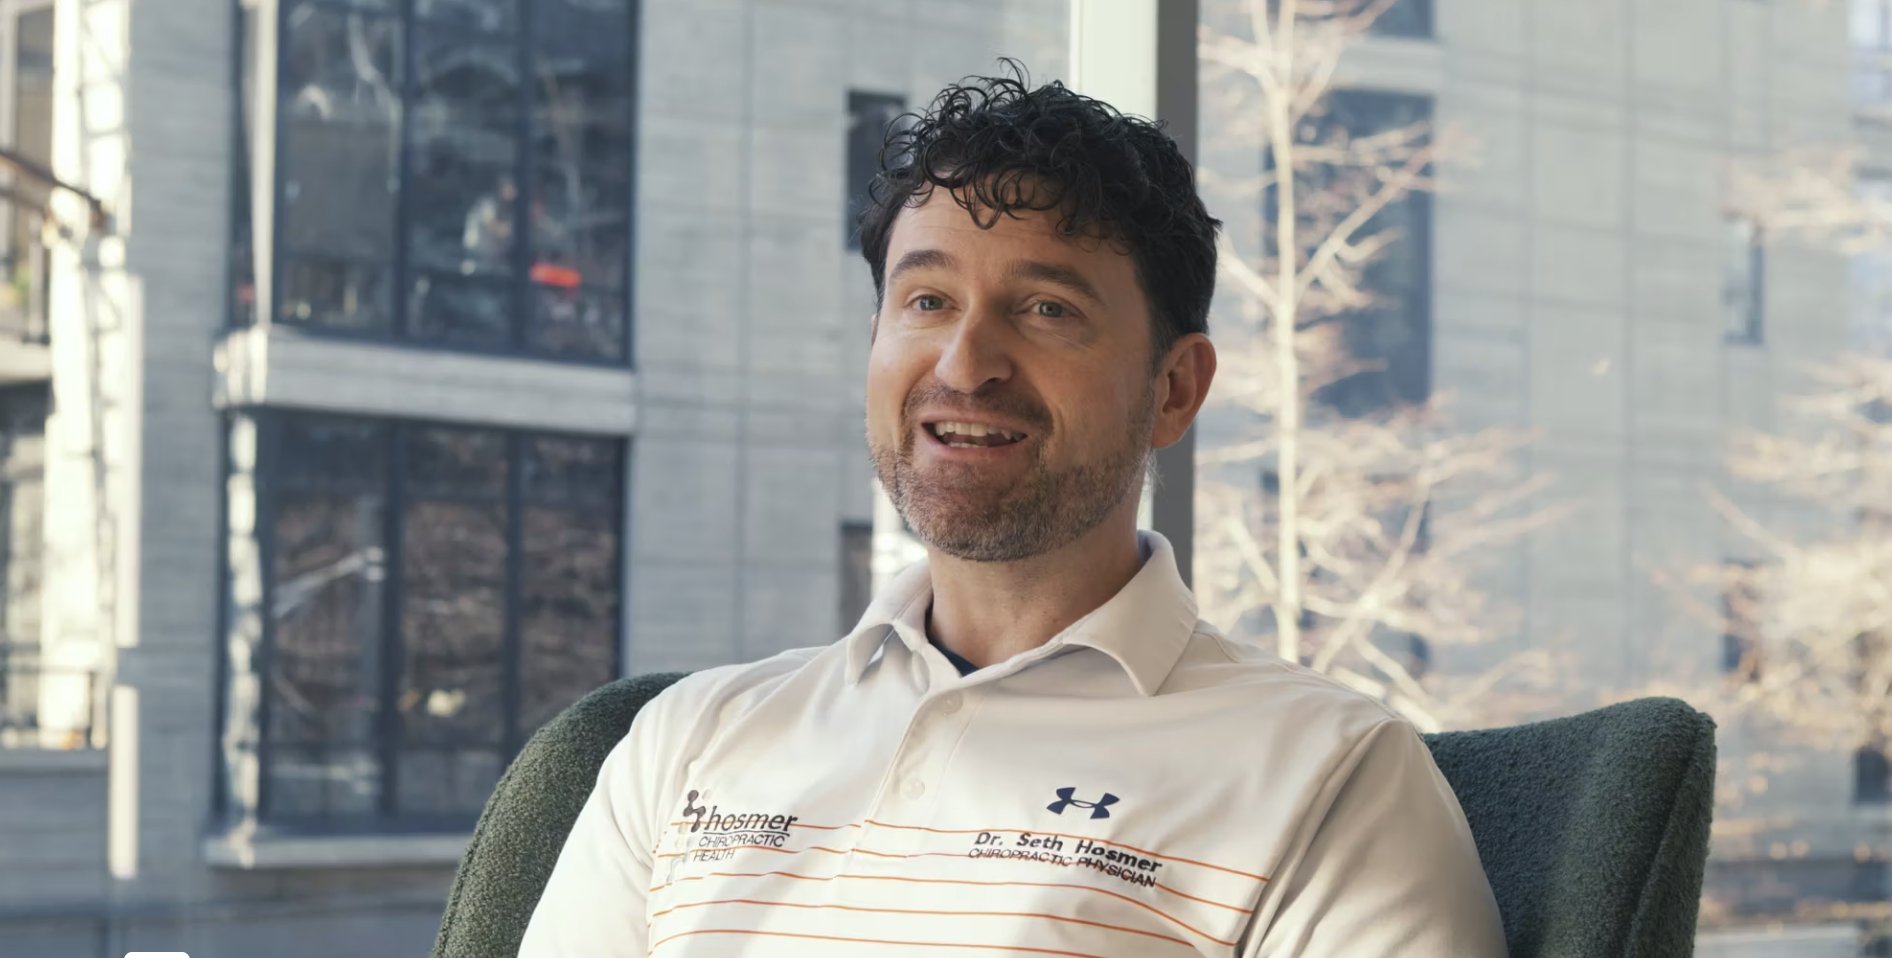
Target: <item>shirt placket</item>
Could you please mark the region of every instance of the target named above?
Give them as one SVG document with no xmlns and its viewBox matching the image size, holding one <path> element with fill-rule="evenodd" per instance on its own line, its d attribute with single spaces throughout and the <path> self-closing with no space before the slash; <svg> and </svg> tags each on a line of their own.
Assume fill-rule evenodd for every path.
<svg viewBox="0 0 1892 958">
<path fill-rule="evenodd" d="M 863 864 L 878 863 L 879 872 L 898 867 L 899 859 L 883 856 L 916 854 L 924 847 L 928 836 L 925 826 L 930 823 L 947 774 L 953 750 L 971 720 L 982 683 L 969 686 L 957 683 L 952 687 L 929 693 L 917 706 L 880 787 L 880 791 L 863 828 L 861 847 L 868 851 Z"/>
</svg>

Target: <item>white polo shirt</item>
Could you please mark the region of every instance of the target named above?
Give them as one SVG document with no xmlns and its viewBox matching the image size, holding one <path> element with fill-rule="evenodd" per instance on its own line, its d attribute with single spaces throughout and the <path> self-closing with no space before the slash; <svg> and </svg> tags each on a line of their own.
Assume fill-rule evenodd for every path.
<svg viewBox="0 0 1892 958">
<path fill-rule="evenodd" d="M 1296 956 L 1492 958 L 1505 954 L 1499 917 L 1461 809 L 1414 729 L 1376 702 L 1203 624 L 1162 537 L 1144 533 L 1145 566 L 1114 598 L 1040 647 L 962 677 L 923 633 L 932 590 L 924 563 L 900 576 L 840 643 L 691 675 L 650 702 L 605 762 L 528 928 L 520 958 L 630 958 L 634 956 L 856 956 L 1001 953 L 1071 956 Z"/>
</svg>

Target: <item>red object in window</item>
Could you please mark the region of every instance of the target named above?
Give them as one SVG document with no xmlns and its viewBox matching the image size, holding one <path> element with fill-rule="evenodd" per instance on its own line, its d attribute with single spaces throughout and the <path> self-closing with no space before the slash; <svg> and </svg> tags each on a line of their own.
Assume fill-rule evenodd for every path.
<svg viewBox="0 0 1892 958">
<path fill-rule="evenodd" d="M 582 281 L 582 274 L 575 269 L 550 263 L 540 262 L 531 266 L 530 277 L 534 282 L 546 285 L 574 289 L 580 286 Z"/>
</svg>

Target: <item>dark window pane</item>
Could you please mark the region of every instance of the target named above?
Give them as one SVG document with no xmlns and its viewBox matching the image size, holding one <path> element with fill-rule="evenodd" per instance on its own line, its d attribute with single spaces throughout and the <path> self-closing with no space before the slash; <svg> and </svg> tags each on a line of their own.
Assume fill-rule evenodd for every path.
<svg viewBox="0 0 1892 958">
<path fill-rule="evenodd" d="M 49 186 L 34 177 L 15 176 L 9 185 L 14 202 L 6 205 L 5 213 L 8 229 L 0 288 L 0 311 L 20 314 L 20 325 L 27 330 L 45 331 L 48 282 L 47 261 L 41 239 L 42 209 L 49 195 Z M 20 13 L 15 22 L 16 67 L 13 100 L 15 130 L 12 146 L 28 159 L 50 166 L 52 137 L 52 56 L 54 17 L 50 7 Z"/>
<path fill-rule="evenodd" d="M 288 13 L 285 74 L 281 91 L 282 128 L 282 243 L 290 250 L 342 253 L 371 262 L 387 262 L 393 253 L 399 145 L 401 27 L 394 18 L 304 3 Z"/>
<path fill-rule="evenodd" d="M 1415 680 L 1423 678 L 1430 672 L 1433 660 L 1430 643 L 1420 635 L 1408 633 L 1406 637 L 1406 647 L 1402 664 Z"/>
<path fill-rule="evenodd" d="M 416 267 L 473 275 L 504 276 L 513 272 L 514 227 L 518 194 L 513 172 L 518 158 L 519 74 L 515 50 L 502 46 L 473 45 L 443 31 L 427 30 L 418 46 L 416 71 L 418 91 L 412 114 L 413 175 L 408 188 L 411 222 L 410 250 Z"/>
<path fill-rule="evenodd" d="M 35 645 L 40 638 L 43 570 L 45 501 L 46 421 L 51 405 L 51 390 L 46 381 L 0 387 L 0 643 L 12 641 Z M 9 697 L 0 677 L 0 713 Z"/>
<path fill-rule="evenodd" d="M 586 693 L 615 678 L 617 605 L 617 525 L 615 511 L 593 512 L 533 508 L 526 511 L 523 534 L 525 571 L 522 600 L 522 675 L 521 734 L 522 738 Z"/>
<path fill-rule="evenodd" d="M 536 6 L 537 42 L 533 55 L 534 85 L 533 128 L 535 164 L 531 219 L 535 269 L 553 266 L 566 271 L 561 285 L 620 288 L 624 285 L 628 254 L 631 145 L 631 21 L 629 4 L 620 0 L 575 3 L 570 0 L 545 0 Z"/>
<path fill-rule="evenodd" d="M 1892 799 L 1892 764 L 1882 748 L 1866 746 L 1857 749 L 1854 756 L 1855 776 L 1855 786 L 1854 803 L 1885 803 Z"/>
<path fill-rule="evenodd" d="M 231 191 L 232 228 L 230 238 L 230 321 L 233 326 L 244 327 L 253 325 L 257 317 L 252 200 L 255 135 L 257 79 L 258 13 L 252 5 L 239 8 L 237 108 Z"/>
<path fill-rule="evenodd" d="M 337 496 L 290 493 L 281 497 L 275 510 L 272 601 L 273 642 L 268 659 L 269 812 L 276 815 L 345 814 L 372 811 L 379 795 L 379 776 L 365 757 L 376 740 L 380 676 L 384 503 L 378 495 Z"/>
<path fill-rule="evenodd" d="M 399 765 L 400 811 L 407 816 L 470 818 L 477 816 L 495 789 L 503 768 L 498 749 L 493 747 L 431 747 L 416 746 L 403 749 Z"/>
<path fill-rule="evenodd" d="M 502 635 L 505 618 L 505 515 L 503 507 L 413 501 L 406 508 L 402 559 L 403 587 L 401 612 L 403 664 L 398 704 L 402 722 L 402 774 L 398 776 L 399 805 L 403 812 L 476 810 L 490 792 L 491 781 L 484 782 L 485 792 L 453 791 L 454 805 L 440 794 L 442 783 L 408 773 L 414 762 L 441 761 L 443 773 L 466 771 L 439 749 L 496 749 L 503 739 L 505 711 L 502 699 Z"/>
<path fill-rule="evenodd" d="M 15 83 L 15 130 L 13 147 L 26 157 L 48 165 L 52 163 L 52 97 L 55 19 L 53 10 L 49 7 L 22 12 L 17 19 Z"/>
<path fill-rule="evenodd" d="M 549 437 L 532 437 L 525 442 L 525 494 L 531 502 L 549 504 L 564 504 L 601 509 L 610 507 L 621 498 L 619 467 L 622 445 L 616 441 Z"/>
<path fill-rule="evenodd" d="M 332 490 L 382 492 L 387 482 L 385 426 L 373 421 L 344 417 L 286 413 L 282 418 L 282 429 L 277 464 L 272 478 L 286 486 Z"/>
<path fill-rule="evenodd" d="M 268 807 L 265 813 L 272 820 L 367 818 L 375 813 L 381 788 L 379 766 L 372 749 L 332 746 L 272 745 L 268 773 Z"/>
<path fill-rule="evenodd" d="M 1756 346 L 1763 341 L 1764 297 L 1764 246 L 1761 226 L 1751 217 L 1731 214 L 1725 222 L 1724 239 L 1723 295 L 1726 341 Z"/>
<path fill-rule="evenodd" d="M 528 345 L 534 353 L 577 358 L 600 359 L 621 359 L 625 346 L 625 294 L 621 292 L 572 289 L 534 285 L 533 290 L 533 315 L 527 329 Z"/>
<path fill-rule="evenodd" d="M 1373 304 L 1343 317 L 1342 338 L 1352 357 L 1373 367 L 1317 390 L 1315 400 L 1343 416 L 1362 416 L 1400 404 L 1425 402 L 1431 396 L 1431 196 L 1417 191 L 1388 205 L 1356 234 L 1362 237 L 1393 230 L 1396 239 L 1362 270 L 1362 287 L 1376 299 Z M 1328 95 L 1324 114 L 1314 121 L 1322 137 L 1361 138 L 1429 124 L 1433 106 L 1429 97 L 1362 90 L 1339 90 Z"/>
<path fill-rule="evenodd" d="M 307 256 L 285 256 L 281 269 L 280 318 L 283 322 L 352 331 L 386 331 L 391 322 L 389 272 L 386 266 Z M 254 297 L 253 287 L 246 293 L 239 288 L 239 308 L 245 304 L 244 296 Z"/>
<path fill-rule="evenodd" d="M 410 433 L 407 464 L 411 495 L 420 498 L 440 496 L 498 498 L 504 495 L 507 474 L 506 437 L 501 432 L 445 428 L 417 428 Z"/>
<path fill-rule="evenodd" d="M 1369 32 L 1374 35 L 1421 39 L 1433 37 L 1433 0 L 1398 0 L 1374 21 Z"/>
<path fill-rule="evenodd" d="M 270 577 L 270 645 L 260 665 L 266 712 L 262 725 L 264 816 L 273 821 L 323 819 L 332 827 L 372 826 L 387 814 L 413 827 L 469 821 L 487 801 L 509 756 L 547 719 L 616 675 L 621 593 L 622 441 L 571 436 L 542 436 L 299 413 L 278 413 L 258 420 L 264 431 L 260 476 L 269 508 L 261 540 Z M 397 488 L 388 456 L 402 452 L 401 511 L 391 516 L 389 502 Z M 515 468 L 528 506 L 515 512 L 507 499 Z M 387 534 L 398 527 L 399 553 L 388 552 Z"/>
<path fill-rule="evenodd" d="M 410 305 L 410 324 L 414 338 L 484 348 L 500 347 L 511 341 L 514 290 L 500 283 L 464 280 L 443 276 L 422 276 L 416 278 Z"/>
<path fill-rule="evenodd" d="M 431 22 L 485 32 L 493 32 L 512 29 L 516 22 L 517 0 L 415 0 L 414 14 Z"/>
<path fill-rule="evenodd" d="M 847 198 L 845 230 L 848 249 L 859 249 L 858 220 L 866 205 L 868 189 L 880 170 L 881 154 L 889 128 L 906 107 L 901 96 L 851 91 L 848 98 L 849 121 L 846 151 L 847 174 L 846 179 Z"/>
</svg>

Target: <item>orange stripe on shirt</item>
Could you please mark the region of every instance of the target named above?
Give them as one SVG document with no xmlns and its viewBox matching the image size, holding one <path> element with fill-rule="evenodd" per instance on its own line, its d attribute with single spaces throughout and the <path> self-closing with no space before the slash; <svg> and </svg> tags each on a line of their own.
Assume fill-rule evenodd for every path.
<svg viewBox="0 0 1892 958">
<path fill-rule="evenodd" d="M 713 872 L 702 875 L 688 876 L 648 889 L 652 893 L 686 882 L 704 880 L 710 878 L 747 878 L 782 877 L 808 881 L 823 882 L 843 878 L 859 880 L 904 882 L 908 883 L 968 885 L 978 887 L 1028 887 L 1063 888 L 1102 894 L 1131 904 L 1150 912 L 1179 927 L 1212 942 L 1233 947 L 1237 942 L 1220 939 L 1145 902 L 1110 890 L 1078 884 L 1019 881 L 981 881 L 954 879 L 844 874 L 825 876 L 811 876 L 779 871 L 758 873 Z"/>
<path fill-rule="evenodd" d="M 722 899 L 709 901 L 687 903 L 654 913 L 651 918 L 657 918 L 681 909 L 726 904 L 747 904 L 768 907 L 781 907 L 807 909 L 832 909 L 861 912 L 909 915 L 1004 917 L 1028 917 L 1090 926 L 1109 930 L 1150 937 L 1186 946 L 1191 944 L 1186 940 L 1150 931 L 1076 918 L 1039 913 L 1015 912 L 932 910 L 881 908 L 835 904 L 818 904 L 773 902 L 750 899 Z"/>
<path fill-rule="evenodd" d="M 934 948 L 951 948 L 1004 951 L 1060 956 L 1067 958 L 1107 958 L 1102 956 L 1076 952 L 1022 946 L 963 943 L 900 941 L 766 931 L 727 929 L 702 929 L 675 934 L 650 945 L 651 954 L 665 943 L 687 936 L 709 934 L 730 934 L 832 941 L 836 942 Z"/>
<path fill-rule="evenodd" d="M 855 847 L 853 853 L 886 859 L 903 860 L 930 857 L 940 857 L 958 859 L 965 856 L 954 852 L 897 853 L 885 853 Z M 1244 914 L 1251 913 L 1251 908 L 1229 904 L 1188 894 L 1158 881 L 1153 887 L 1189 900 Z M 803 849 L 782 849 L 771 846 L 753 845 L 740 845 L 717 850 L 732 850 L 753 849 L 788 854 L 797 854 L 801 851 L 819 851 L 843 856 L 848 851 L 820 846 L 813 846 Z M 687 851 L 658 855 L 657 858 L 672 858 L 691 854 Z M 649 890 L 653 892 L 668 886 L 658 886 Z"/>
</svg>

